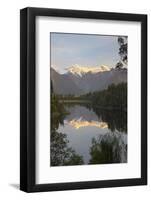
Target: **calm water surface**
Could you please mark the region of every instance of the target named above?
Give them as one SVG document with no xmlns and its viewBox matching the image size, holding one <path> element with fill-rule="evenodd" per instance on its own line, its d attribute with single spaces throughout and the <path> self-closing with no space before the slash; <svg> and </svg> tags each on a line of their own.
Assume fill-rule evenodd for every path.
<svg viewBox="0 0 151 200">
<path fill-rule="evenodd" d="M 85 105 L 65 104 L 65 109 L 69 112 L 64 118 L 56 130 L 57 133 L 60 133 L 65 135 L 68 141 L 68 145 L 75 153 L 81 157 L 83 164 L 96 164 L 119 163 L 123 163 L 127 162 L 127 115 L 124 111 L 110 110 L 102 110 L 98 108 L 93 108 L 89 105 Z M 73 165 L 74 165 L 74 162 L 69 162 Z M 52 152 L 54 150 L 54 144 Z M 55 155 L 54 160 L 57 156 Z M 60 140 L 57 138 L 58 142 Z"/>
</svg>

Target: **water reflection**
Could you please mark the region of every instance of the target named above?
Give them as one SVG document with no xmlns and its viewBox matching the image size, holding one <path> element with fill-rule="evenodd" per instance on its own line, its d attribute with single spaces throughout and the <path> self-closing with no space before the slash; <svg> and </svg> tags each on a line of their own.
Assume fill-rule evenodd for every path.
<svg viewBox="0 0 151 200">
<path fill-rule="evenodd" d="M 79 119 L 74 119 L 70 121 L 67 121 L 67 123 L 68 123 L 72 126 L 77 129 L 84 127 L 89 127 L 87 126 L 92 127 L 96 127 L 104 129 L 104 128 L 108 128 L 108 124 L 106 122 L 92 121 L 88 121 L 84 120 L 81 116 Z"/>
<path fill-rule="evenodd" d="M 89 105 L 85 105 L 65 104 L 65 108 L 68 114 L 64 115 L 60 120 L 52 116 L 51 145 L 51 166 L 75 165 L 88 164 L 98 164 L 119 163 L 123 163 L 127 162 L 127 113 L 123 111 L 107 110 L 102 110 L 98 108 L 94 108 Z"/>
</svg>

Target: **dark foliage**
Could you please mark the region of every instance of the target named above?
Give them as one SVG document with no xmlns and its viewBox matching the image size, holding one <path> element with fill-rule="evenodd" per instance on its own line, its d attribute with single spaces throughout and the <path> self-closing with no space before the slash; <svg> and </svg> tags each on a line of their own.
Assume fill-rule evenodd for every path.
<svg viewBox="0 0 151 200">
<path fill-rule="evenodd" d="M 123 62 L 126 66 L 127 65 L 128 59 L 127 52 L 128 46 L 127 41 L 127 37 L 121 36 L 123 37 L 118 37 L 119 50 L 118 54 L 119 53 L 121 60 L 122 61 L 120 61 L 116 64 L 116 68 L 118 68 L 118 69 L 123 67 Z"/>
<path fill-rule="evenodd" d="M 119 109 L 126 110 L 127 106 L 127 83 L 121 83 L 117 85 L 113 84 L 109 86 L 108 87 L 106 90 L 100 91 L 95 92 L 86 94 L 87 95 L 84 95 L 80 98 L 85 98 L 91 100 L 92 104 L 92 105 L 97 106 L 101 107 L 99 108 L 115 109 Z"/>
<path fill-rule="evenodd" d="M 116 136 L 111 134 L 107 134 L 104 136 L 100 136 L 97 138 L 93 138 L 92 141 L 92 145 L 90 149 L 90 156 L 91 154 L 90 164 L 102 164 L 117 163 L 126 162 L 128 161 L 124 158 L 128 158 L 125 155 L 123 159 L 121 156 L 122 155 L 121 151 L 124 154 L 126 154 L 127 150 L 127 145 L 122 144 L 122 146 L 119 141 L 120 141 L 120 136 Z M 124 148 L 121 148 L 122 147 Z"/>
<path fill-rule="evenodd" d="M 66 110 L 63 104 L 59 102 L 57 95 L 52 94 L 51 97 L 51 140 L 50 151 L 51 151 L 50 155 L 51 162 L 51 166 L 55 166 L 74 165 L 78 165 L 83 164 L 83 160 L 82 156 L 78 155 L 68 144 L 69 142 L 67 138 L 67 135 L 63 133 L 57 132 L 59 125 L 64 123 L 64 119 L 67 114 L 69 114 Z"/>
</svg>

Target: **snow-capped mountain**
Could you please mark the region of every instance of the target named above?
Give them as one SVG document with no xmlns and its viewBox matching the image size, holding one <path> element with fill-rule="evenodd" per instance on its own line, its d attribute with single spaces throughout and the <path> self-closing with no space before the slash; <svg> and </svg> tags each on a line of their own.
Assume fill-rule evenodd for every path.
<svg viewBox="0 0 151 200">
<path fill-rule="evenodd" d="M 77 75 L 81 77 L 85 74 L 88 73 L 96 74 L 97 73 L 101 72 L 110 71 L 111 69 L 110 67 L 103 65 L 95 67 L 87 66 L 82 66 L 75 64 L 77 65 L 74 65 L 70 67 L 66 68 L 67 72 L 73 74 L 73 75 Z"/>
<path fill-rule="evenodd" d="M 106 89 L 111 83 L 117 84 L 121 82 L 127 82 L 127 69 L 117 69 L 111 68 L 107 66 L 102 65 L 99 67 L 84 67 L 77 65 L 72 66 L 67 68 L 67 73 L 61 74 L 57 73 L 52 67 L 51 70 L 51 78 L 53 85 L 53 89 L 55 93 L 60 94 L 66 95 L 69 94 L 79 95 L 84 94 L 89 92 L 100 91 Z"/>
</svg>

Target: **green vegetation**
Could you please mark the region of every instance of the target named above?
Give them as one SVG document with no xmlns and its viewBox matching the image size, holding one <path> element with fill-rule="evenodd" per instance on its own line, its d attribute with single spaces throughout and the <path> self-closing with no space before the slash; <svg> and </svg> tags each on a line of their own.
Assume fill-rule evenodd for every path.
<svg viewBox="0 0 151 200">
<path fill-rule="evenodd" d="M 127 112 L 123 110 L 111 110 L 103 109 L 99 109 L 96 107 L 92 107 L 92 109 L 96 114 L 99 118 L 101 118 L 102 121 L 107 122 L 108 126 L 108 127 L 112 132 L 117 131 L 127 133 Z"/>
<path fill-rule="evenodd" d="M 50 147 L 51 155 L 50 153 L 51 166 L 83 165 L 84 164 L 83 157 L 77 154 L 73 148 L 69 146 L 69 142 L 66 134 L 58 131 L 59 124 L 64 124 L 64 119 L 69 113 L 67 110 L 68 106 L 73 106 L 75 100 L 75 105 L 80 104 L 85 106 L 90 110 L 92 109 L 101 120 L 108 123 L 108 128 L 113 132 L 118 131 L 127 133 L 127 83 L 121 83 L 116 85 L 114 84 L 110 85 L 106 90 L 93 92 L 85 94 L 80 96 L 68 95 L 57 95 L 53 93 L 53 87 L 51 87 L 51 92 L 52 90 L 51 97 L 51 143 Z M 117 137 L 112 137 L 107 135 L 102 137 L 92 139 L 92 143 L 90 149 L 90 153 L 91 157 L 88 164 L 98 164 L 117 163 L 121 163 L 121 147 L 119 146 L 119 142 Z M 127 147 L 125 145 L 125 153 Z M 65 101 L 69 101 L 69 103 Z"/>
<path fill-rule="evenodd" d="M 76 103 L 81 102 L 86 103 L 90 103 L 93 105 L 91 106 L 97 107 L 109 109 L 121 109 L 126 110 L 127 106 L 127 83 L 122 82 L 122 83 L 117 84 L 113 84 L 109 85 L 107 89 L 101 91 L 91 92 L 80 96 L 70 95 L 57 95 L 58 100 L 60 103 L 67 102 Z"/>
<path fill-rule="evenodd" d="M 69 114 L 66 110 L 63 104 L 59 102 L 58 96 L 53 94 L 51 96 L 51 125 L 52 125 L 51 129 L 55 129 L 55 128 L 57 129 L 59 125 L 60 124 L 58 123 L 63 124 L 64 117 L 68 114 Z"/>
<path fill-rule="evenodd" d="M 93 138 L 92 141 L 92 146 L 90 148 L 90 152 L 91 158 L 89 162 L 89 164 L 102 164 L 117 163 L 121 163 L 121 152 L 122 150 L 120 145 L 119 138 L 115 136 L 111 135 L 108 135 L 104 136 L 100 136 L 97 138 Z M 123 151 L 126 152 L 127 146 L 123 144 L 124 148 Z M 122 161 L 125 162 L 127 161 Z"/>
<path fill-rule="evenodd" d="M 68 146 L 69 140 L 68 142 L 66 134 L 60 133 L 55 130 L 52 130 L 51 133 L 51 166 L 57 166 L 74 165 L 79 165 L 83 164 L 83 160 L 81 155 L 80 157 L 72 148 Z"/>
<path fill-rule="evenodd" d="M 120 52 L 118 52 L 120 56 L 120 60 L 116 65 L 115 67 L 118 69 L 120 69 L 124 67 L 124 65 L 127 66 L 128 59 L 127 54 L 127 45 L 128 47 L 127 41 L 127 37 L 123 37 L 125 36 L 121 37 L 118 37 L 119 51 Z"/>
<path fill-rule="evenodd" d="M 85 99 L 90 100 L 93 106 L 96 107 L 104 108 L 109 109 L 121 109 L 126 110 L 127 106 L 127 83 L 121 83 L 117 85 L 113 84 L 111 84 L 106 90 L 100 91 L 95 92 L 86 94 L 81 96 L 81 99 Z"/>
<path fill-rule="evenodd" d="M 82 156 L 78 155 L 68 144 L 69 142 L 67 138 L 67 135 L 63 133 L 57 132 L 57 130 L 59 126 L 59 124 L 63 124 L 65 116 L 69 114 L 66 110 L 63 104 L 59 102 L 58 96 L 54 94 L 52 94 L 51 97 L 51 143 L 50 147 L 51 155 L 51 166 L 55 166 L 74 165 L 79 165 L 83 164 L 83 160 Z"/>
<path fill-rule="evenodd" d="M 114 84 L 110 85 L 106 90 L 89 93 L 79 96 L 70 95 L 66 96 L 61 95 L 52 95 L 51 106 L 51 120 L 52 120 L 51 124 L 56 128 L 58 128 L 59 123 L 63 125 L 63 120 L 67 114 L 69 114 L 66 110 L 64 106 L 68 107 L 69 106 L 74 106 L 71 104 L 82 105 L 83 105 L 89 109 L 92 109 L 103 121 L 107 121 L 109 129 L 113 132 L 117 130 L 121 132 L 127 132 L 127 83 L 121 83 L 116 85 Z M 69 103 L 68 105 L 68 101 L 69 99 Z"/>
</svg>

